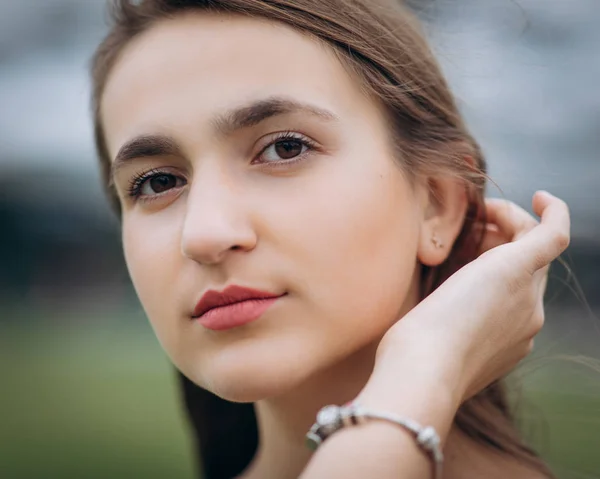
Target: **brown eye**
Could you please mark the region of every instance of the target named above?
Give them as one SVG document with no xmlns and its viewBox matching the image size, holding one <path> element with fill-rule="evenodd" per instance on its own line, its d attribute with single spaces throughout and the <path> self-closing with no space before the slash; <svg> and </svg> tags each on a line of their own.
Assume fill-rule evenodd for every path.
<svg viewBox="0 0 600 479">
<path fill-rule="evenodd" d="M 140 193 L 144 196 L 150 196 L 162 193 L 171 189 L 179 186 L 178 178 L 172 175 L 166 174 L 159 174 L 151 177 L 142 185 Z"/>
<path fill-rule="evenodd" d="M 294 140 L 282 140 L 284 141 L 279 141 L 274 145 L 275 149 L 275 153 L 282 159 L 290 159 L 295 157 L 299 155 L 303 152 L 303 145 L 300 141 Z"/>
<path fill-rule="evenodd" d="M 311 147 L 306 140 L 291 138 L 283 138 L 272 142 L 263 152 L 261 156 L 261 161 L 265 163 L 273 163 L 289 161 L 299 157 L 307 151 L 311 149 Z"/>
</svg>

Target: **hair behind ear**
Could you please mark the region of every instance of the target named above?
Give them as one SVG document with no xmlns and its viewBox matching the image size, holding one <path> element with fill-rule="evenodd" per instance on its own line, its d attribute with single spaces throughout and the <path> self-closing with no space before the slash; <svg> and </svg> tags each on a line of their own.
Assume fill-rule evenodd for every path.
<svg viewBox="0 0 600 479">
<path fill-rule="evenodd" d="M 258 432 L 254 405 L 229 402 L 194 384 L 181 373 L 177 372 L 185 406 L 195 441 L 195 454 L 199 461 L 198 467 L 203 471 L 200 475 L 203 479 L 230 479 L 240 474 L 249 464 L 255 455 L 258 445 Z"/>
</svg>

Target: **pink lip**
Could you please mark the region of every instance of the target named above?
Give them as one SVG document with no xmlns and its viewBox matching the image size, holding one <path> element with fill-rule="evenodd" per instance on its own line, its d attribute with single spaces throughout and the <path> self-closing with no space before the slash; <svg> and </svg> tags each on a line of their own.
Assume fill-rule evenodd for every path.
<svg viewBox="0 0 600 479">
<path fill-rule="evenodd" d="M 271 306 L 282 296 L 268 292 L 233 285 L 220 292 L 209 290 L 203 295 L 193 312 L 193 318 L 205 327 L 212 330 L 224 330 L 243 325 L 258 319 Z"/>
</svg>

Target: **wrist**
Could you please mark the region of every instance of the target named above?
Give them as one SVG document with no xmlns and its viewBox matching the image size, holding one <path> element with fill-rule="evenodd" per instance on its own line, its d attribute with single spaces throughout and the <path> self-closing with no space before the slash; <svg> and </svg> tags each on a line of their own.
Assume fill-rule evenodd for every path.
<svg viewBox="0 0 600 479">
<path fill-rule="evenodd" d="M 422 410 L 425 415 L 431 409 L 440 409 L 455 414 L 462 402 L 462 389 L 457 387 L 452 381 L 442 375 L 430 376 L 423 374 L 418 374 L 416 368 L 404 373 L 400 370 L 396 370 L 393 377 L 380 371 L 375 371 L 355 400 L 370 407 L 383 408 L 398 414 L 407 414 L 412 410 L 419 414 Z M 413 419 L 427 422 L 427 416 Z"/>
<path fill-rule="evenodd" d="M 432 426 L 438 432 L 443 444 L 449 432 L 460 403 L 455 393 L 451 387 L 442 384 L 420 380 L 416 381 L 406 380 L 406 377 L 397 377 L 393 384 L 381 377 L 371 379 L 356 398 L 355 402 L 369 409 L 394 414 L 417 422 L 422 426 Z"/>
<path fill-rule="evenodd" d="M 462 351 L 460 345 L 453 344 L 438 331 L 432 331 L 421 327 L 418 320 L 407 321 L 408 317 L 402 320 L 404 324 L 397 324 L 392 335 L 386 335 L 378 347 L 374 369 L 369 381 L 377 389 L 390 388 L 390 393 L 406 393 L 406 387 L 417 389 L 424 394 L 428 391 L 446 398 L 458 408 L 463 401 L 469 386 L 469 382 L 466 372 L 468 368 L 468 354 Z M 399 387 L 402 391 L 394 391 Z"/>
<path fill-rule="evenodd" d="M 363 389 L 355 400 L 368 408 L 389 412 L 415 420 L 424 426 L 430 425 L 436 429 L 443 441 L 447 435 L 463 398 L 465 390 L 461 382 L 461 363 L 448 356 L 445 360 L 438 347 L 434 354 L 428 354 L 422 344 L 413 344 L 413 346 L 402 345 L 386 350 L 379 351 L 374 371 Z"/>
</svg>

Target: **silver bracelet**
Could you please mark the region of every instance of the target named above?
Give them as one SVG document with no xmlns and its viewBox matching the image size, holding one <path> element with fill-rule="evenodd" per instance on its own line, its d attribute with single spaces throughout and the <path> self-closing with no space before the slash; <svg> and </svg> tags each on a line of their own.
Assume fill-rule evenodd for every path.
<svg viewBox="0 0 600 479">
<path fill-rule="evenodd" d="M 361 424 L 371 419 L 388 421 L 398 425 L 412 433 L 419 447 L 427 453 L 432 460 L 434 468 L 434 479 L 441 479 L 443 459 L 440 443 L 440 439 L 435 429 L 430 426 L 423 427 L 418 423 L 410 419 L 403 418 L 391 413 L 373 411 L 354 403 L 342 406 L 329 405 L 322 408 L 317 415 L 316 422 L 306 435 L 306 444 L 310 449 L 315 450 L 331 435 L 344 427 Z"/>
</svg>

